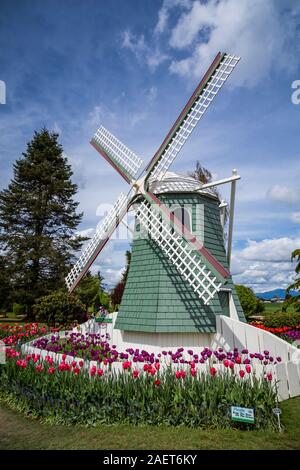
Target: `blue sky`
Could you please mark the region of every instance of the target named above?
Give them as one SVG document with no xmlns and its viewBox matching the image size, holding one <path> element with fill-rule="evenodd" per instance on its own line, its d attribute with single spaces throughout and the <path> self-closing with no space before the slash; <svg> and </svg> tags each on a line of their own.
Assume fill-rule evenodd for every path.
<svg viewBox="0 0 300 470">
<path fill-rule="evenodd" d="M 290 252 L 300 245 L 300 174 L 299 141 L 300 106 L 292 103 L 292 83 L 300 78 L 300 3 L 292 0 L 208 0 L 204 2 L 187 0 L 71 0 L 52 1 L 16 0 L 0 0 L 0 79 L 6 83 L 6 105 L 0 105 L 0 186 L 6 187 L 12 175 L 12 164 L 21 154 L 34 131 L 44 126 L 59 132 L 61 142 L 74 170 L 74 179 L 79 187 L 78 198 L 84 217 L 79 229 L 90 235 L 100 219 L 102 203 L 111 204 L 128 186 L 88 143 L 101 123 L 146 161 L 152 156 L 211 61 L 219 50 L 242 56 L 239 65 L 189 140 L 171 169 L 182 172 L 193 169 L 198 158 L 218 178 L 229 176 L 235 167 L 243 178 L 238 185 L 232 270 L 236 281 L 251 286 L 260 291 L 288 285 L 292 279 L 294 266 L 290 262 Z M 109 285 L 117 281 L 123 268 L 126 242 L 113 240 L 96 261 Z M 228 192 L 224 189 L 223 196 L 228 199 Z"/>
</svg>

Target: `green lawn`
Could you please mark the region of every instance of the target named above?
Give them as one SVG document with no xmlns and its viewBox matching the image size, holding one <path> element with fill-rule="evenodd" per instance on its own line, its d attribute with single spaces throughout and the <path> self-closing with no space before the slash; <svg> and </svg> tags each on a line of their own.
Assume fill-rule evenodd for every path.
<svg viewBox="0 0 300 470">
<path fill-rule="evenodd" d="M 142 449 L 152 450 L 209 449 L 300 449 L 300 397 L 296 397 L 281 404 L 283 420 L 285 430 L 281 433 L 271 432 L 227 430 L 223 431 L 164 427 L 118 425 L 114 426 L 104 426 L 92 428 L 78 427 L 53 426 L 42 424 L 8 408 L 0 404 L 0 449 L 98 449 L 129 449 L 133 450 Z"/>
<path fill-rule="evenodd" d="M 277 311 L 281 311 L 282 305 L 283 304 L 272 304 L 266 303 L 268 304 L 264 304 L 265 309 L 264 313 L 272 313 Z M 293 307 L 292 309 L 291 307 L 287 310 L 292 312 L 293 311 Z"/>
</svg>

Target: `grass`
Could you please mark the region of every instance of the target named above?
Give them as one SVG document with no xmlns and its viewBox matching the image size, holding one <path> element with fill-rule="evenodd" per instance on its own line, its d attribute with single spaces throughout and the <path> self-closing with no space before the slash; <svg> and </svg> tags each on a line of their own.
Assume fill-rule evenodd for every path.
<svg viewBox="0 0 300 470">
<path fill-rule="evenodd" d="M 269 303 L 271 304 L 266 303 L 265 305 L 264 303 L 265 308 L 264 312 L 261 314 L 275 313 L 273 312 L 281 311 L 282 307 L 282 304 L 275 304 Z M 292 306 L 288 307 L 287 312 L 294 312 L 294 308 L 295 307 Z"/>
<path fill-rule="evenodd" d="M 42 424 L 38 421 L 27 417 L 0 404 L 0 450 L 35 449 L 49 450 L 58 449 L 123 449 L 170 450 L 191 449 L 196 450 L 213 449 L 217 450 L 238 449 L 248 450 L 269 449 L 283 449 L 287 450 L 300 449 L 300 396 L 281 403 L 283 422 L 285 429 L 283 433 L 275 432 L 228 430 L 205 430 L 197 429 L 146 426 L 119 425 L 113 426 L 101 426 L 90 428 L 75 426 L 70 427 Z"/>
</svg>

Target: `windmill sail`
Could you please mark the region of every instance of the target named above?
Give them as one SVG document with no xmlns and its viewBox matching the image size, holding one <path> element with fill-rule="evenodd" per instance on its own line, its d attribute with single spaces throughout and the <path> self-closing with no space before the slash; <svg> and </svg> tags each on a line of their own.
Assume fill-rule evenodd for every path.
<svg viewBox="0 0 300 470">
<path fill-rule="evenodd" d="M 110 211 L 106 216 L 99 227 L 98 227 L 94 236 L 68 275 L 65 280 L 70 293 L 73 291 L 81 279 L 103 248 L 121 221 L 128 209 L 130 202 L 129 198 L 122 193 Z"/>
<path fill-rule="evenodd" d="M 143 163 L 143 160 L 127 147 L 111 133 L 102 126 L 97 131 L 91 141 L 91 143 L 102 156 L 115 168 L 128 183 L 134 180 Z"/>
<path fill-rule="evenodd" d="M 165 254 L 206 305 L 225 282 L 230 273 L 222 265 L 189 231 L 180 231 L 180 223 L 168 210 L 153 193 L 154 187 L 159 187 L 161 180 L 195 127 L 214 99 L 239 61 L 239 57 L 219 52 L 158 150 L 147 167 L 145 176 L 137 180 L 138 174 L 142 165 L 142 159 L 133 152 L 102 126 L 98 130 L 90 142 L 97 150 L 121 175 L 136 190 L 136 195 L 132 198 L 121 195 L 98 229 L 95 235 L 67 277 L 66 281 L 69 291 L 73 290 L 96 258 L 133 202 L 138 197 L 144 198 L 137 210 L 137 217 L 143 228 L 147 230 L 151 229 L 151 235 Z M 173 187 L 184 191 L 187 185 L 185 181 L 179 184 L 175 181 Z M 200 186 L 197 182 L 195 192 Z"/>
<path fill-rule="evenodd" d="M 166 256 L 172 263 L 192 288 L 199 297 L 206 305 L 212 299 L 226 281 L 225 276 L 229 274 L 219 262 L 200 244 L 193 247 L 192 244 L 183 237 L 178 228 L 179 221 L 173 218 L 173 225 L 171 222 L 171 215 L 164 206 L 162 213 L 162 208 L 156 204 L 152 204 L 145 199 L 139 206 L 136 215 L 138 220 L 145 231 L 150 233 L 151 239 L 152 237 Z M 166 214 L 169 220 L 164 219 Z M 203 248 L 202 252 L 199 248 Z"/>
<path fill-rule="evenodd" d="M 148 176 L 152 179 L 157 177 L 161 179 L 169 168 L 191 133 L 214 99 L 239 61 L 239 57 L 219 53 L 213 62 L 173 126 L 164 141 L 147 168 Z"/>
</svg>

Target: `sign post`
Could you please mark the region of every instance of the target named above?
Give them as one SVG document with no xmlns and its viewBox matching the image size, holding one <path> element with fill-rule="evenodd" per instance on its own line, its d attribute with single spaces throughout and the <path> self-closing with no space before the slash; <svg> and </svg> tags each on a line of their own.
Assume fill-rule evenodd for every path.
<svg viewBox="0 0 300 470">
<path fill-rule="evenodd" d="M 277 407 L 272 410 L 275 415 L 276 415 L 278 420 L 278 424 L 279 432 L 283 431 L 282 430 L 280 419 L 280 416 L 282 412 L 280 408 Z"/>
</svg>

